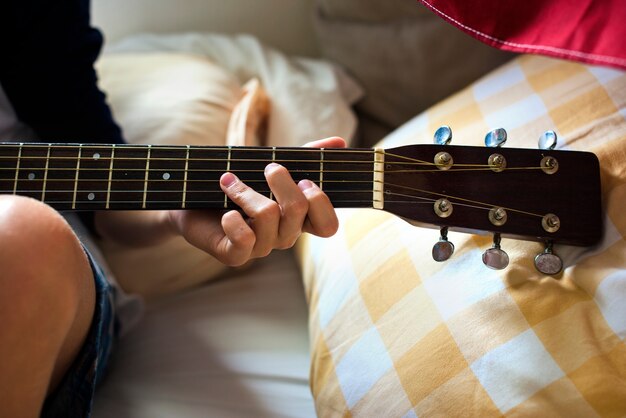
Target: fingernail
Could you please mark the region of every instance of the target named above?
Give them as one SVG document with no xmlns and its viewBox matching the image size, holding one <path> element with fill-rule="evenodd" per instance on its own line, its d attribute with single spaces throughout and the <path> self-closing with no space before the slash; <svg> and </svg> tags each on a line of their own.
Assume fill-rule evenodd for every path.
<svg viewBox="0 0 626 418">
<path fill-rule="evenodd" d="M 281 167 L 281 165 L 276 163 L 269 163 L 265 168 L 265 172 L 268 173 L 276 169 Z"/>
<path fill-rule="evenodd" d="M 303 191 L 316 187 L 315 183 L 307 179 L 303 179 L 305 180 L 301 180 L 298 184 L 298 188 L 299 187 L 301 191 Z"/>
<path fill-rule="evenodd" d="M 238 181 L 238 179 L 233 173 L 227 172 L 221 176 L 220 182 L 224 187 L 228 188 L 230 187 Z"/>
</svg>

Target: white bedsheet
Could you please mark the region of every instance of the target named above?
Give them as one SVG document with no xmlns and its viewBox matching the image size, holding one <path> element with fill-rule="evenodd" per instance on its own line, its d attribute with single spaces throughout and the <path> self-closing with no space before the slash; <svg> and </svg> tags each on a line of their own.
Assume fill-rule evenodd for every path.
<svg viewBox="0 0 626 418">
<path fill-rule="evenodd" d="M 315 411 L 308 384 L 309 352 L 306 303 L 297 267 L 289 251 L 275 253 L 253 264 L 254 275 L 245 270 L 235 272 L 217 282 L 149 304 L 142 320 L 134 329 L 123 337 L 116 348 L 110 373 L 96 393 L 93 418 L 228 417 L 315 417 Z"/>
</svg>

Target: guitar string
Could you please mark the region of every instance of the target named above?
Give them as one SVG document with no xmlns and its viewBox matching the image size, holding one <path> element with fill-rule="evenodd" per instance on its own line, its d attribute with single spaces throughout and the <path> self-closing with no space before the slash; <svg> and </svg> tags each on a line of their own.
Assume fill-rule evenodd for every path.
<svg viewBox="0 0 626 418">
<path fill-rule="evenodd" d="M 75 202 L 67 200 L 49 200 L 45 202 L 52 205 L 57 204 L 70 204 L 74 203 L 79 204 L 104 205 L 106 200 L 79 200 Z M 224 202 L 222 198 L 215 200 L 186 200 L 186 204 L 210 204 L 217 205 L 212 209 L 221 209 Z M 437 201 L 431 198 L 404 194 L 392 192 L 387 195 L 411 198 L 423 201 L 413 203 L 431 204 Z M 332 204 L 372 204 L 371 200 L 334 200 Z M 139 200 L 110 200 L 108 204 L 140 204 Z M 146 200 L 146 205 L 151 204 L 171 204 L 172 202 L 168 200 Z M 455 203 L 459 206 L 468 207 L 483 210 L 490 209 L 465 203 Z M 406 203 L 406 201 L 398 200 L 390 200 L 386 199 L 385 202 L 390 203 Z M 143 189 L 135 193 L 142 193 Z M 358 191 L 363 193 L 368 191 Z M 374 200 L 374 203 L 379 201 Z"/>
<path fill-rule="evenodd" d="M 283 163 L 300 163 L 321 164 L 323 160 L 281 159 L 269 160 L 259 159 L 234 158 L 230 159 L 231 163 L 260 163 L 269 164 L 270 162 Z M 188 160 L 190 162 L 226 162 L 225 158 L 200 158 L 194 157 L 186 158 L 156 157 L 150 157 L 151 161 L 183 162 Z M 111 157 L 99 157 L 95 159 L 92 157 L 82 157 L 78 158 L 74 157 L 52 156 L 49 160 L 68 160 L 74 162 L 80 160 L 81 162 L 94 161 L 105 163 L 111 159 Z M 386 165 L 430 166 L 441 167 L 447 166 L 444 164 L 439 164 L 418 160 L 408 162 L 394 161 L 385 162 Z M 358 160 L 324 160 L 325 163 L 331 164 L 335 163 L 346 164 L 372 164 L 373 160 L 356 161 Z M 145 161 L 147 157 L 118 157 L 112 158 L 116 161 Z M 486 164 L 464 164 L 456 163 L 453 167 L 493 167 L 492 165 Z M 45 156 L 31 156 L 20 158 L 25 161 L 30 160 L 46 160 Z M 0 156 L 0 160 L 8 160 L 12 161 L 16 157 L 6 156 Z M 9 167 L 3 169 L 12 169 Z"/>
<path fill-rule="evenodd" d="M 366 174 L 383 173 L 389 174 L 398 173 L 444 173 L 474 171 L 493 171 L 494 166 L 486 165 L 474 165 L 470 164 L 454 166 L 473 167 L 471 168 L 452 168 L 448 170 L 434 169 L 395 169 L 390 171 L 384 170 L 321 170 L 289 169 L 290 172 L 333 173 L 362 173 Z M 159 172 L 163 171 L 174 172 L 183 172 L 187 171 L 204 172 L 226 172 L 226 169 L 211 168 L 181 169 L 177 168 L 160 167 L 158 168 L 151 168 L 147 171 Z M 145 172 L 146 168 L 133 168 L 115 167 L 111 169 L 103 167 L 88 168 L 83 166 L 79 172 L 98 171 L 116 171 L 121 172 L 134 171 Z M 545 167 L 537 166 L 520 167 L 507 167 L 502 171 L 511 170 L 543 170 Z M 50 167 L 49 171 L 76 171 L 76 167 Z M 44 170 L 44 167 L 25 167 L 21 166 L 18 171 L 37 171 Z M 258 169 L 241 169 L 237 168 L 230 171 L 243 172 L 253 172 L 264 173 L 264 170 Z M 6 171 L 15 172 L 17 168 L 9 167 L 0 167 L 0 171 Z M 332 161 L 339 163 L 345 163 L 341 161 Z M 373 165 L 371 161 L 366 164 Z M 235 163 L 240 161 L 230 161 Z M 316 163 L 314 160 L 309 162 Z M 292 161 L 295 162 L 303 162 L 301 161 Z M 145 161 L 145 159 L 140 160 Z"/>
<path fill-rule="evenodd" d="M 53 145 L 55 149 L 72 150 L 77 150 L 80 146 L 84 149 L 99 149 L 110 150 L 113 144 L 83 144 L 53 143 L 25 143 L 21 144 L 16 142 L 0 142 L 0 148 L 22 148 L 39 150 L 46 149 L 49 145 Z M 237 146 L 217 145 L 198 146 L 190 145 L 190 150 L 226 151 L 231 150 L 236 151 L 240 150 L 245 151 L 258 151 L 263 152 L 272 151 L 272 147 Z M 377 152 L 372 148 L 324 148 L 325 151 L 336 152 L 346 152 L 369 153 Z M 276 151 L 316 152 L 319 152 L 320 148 L 308 147 L 277 147 Z M 134 144 L 116 144 L 116 149 L 142 150 L 146 150 L 150 145 Z M 152 148 L 163 150 L 186 150 L 188 145 L 151 145 Z"/>
<path fill-rule="evenodd" d="M 325 148 L 324 152 L 331 154 L 374 154 L 378 152 L 383 152 L 386 157 L 393 157 L 418 164 L 435 166 L 442 165 L 436 163 L 394 153 L 389 150 L 365 149 L 343 148 Z M 226 152 L 229 150 L 247 152 L 272 152 L 271 147 L 205 146 L 196 147 L 190 146 L 190 151 L 222 151 Z M 42 150 L 46 149 L 50 144 L 24 144 L 20 146 L 10 143 L 0 143 L 0 149 L 5 148 L 26 148 Z M 297 148 L 285 147 L 276 149 L 277 152 L 290 152 L 315 154 L 321 151 L 317 148 Z M 126 145 L 118 146 L 118 150 L 147 151 L 149 145 Z M 156 150 L 165 150 L 186 151 L 187 146 L 172 146 L 163 145 L 155 147 Z M 90 148 L 97 150 L 109 150 L 113 147 L 109 145 L 83 144 L 84 149 Z M 63 149 L 74 150 L 78 146 L 69 144 L 56 144 L 57 149 Z M 73 157 L 54 157 L 57 158 L 75 158 Z M 134 157 L 138 159 L 143 159 L 146 157 Z M 223 159 L 219 159 L 216 161 L 223 161 Z M 84 157 L 86 160 L 90 157 Z M 394 162 L 401 164 L 403 162 Z M 348 162 L 356 162 L 354 161 L 345 161 Z"/>
<path fill-rule="evenodd" d="M 325 183 L 339 183 L 343 184 L 356 183 L 369 183 L 367 184 L 377 183 L 382 184 L 386 187 L 394 187 L 413 191 L 429 195 L 433 195 L 451 200 L 453 204 L 466 205 L 459 202 L 464 202 L 471 203 L 475 205 L 483 205 L 482 209 L 489 210 L 495 207 L 501 207 L 508 211 L 538 217 L 543 217 L 543 215 L 522 210 L 488 203 L 437 192 L 406 186 L 376 181 L 376 182 L 360 180 L 348 180 L 330 181 L 330 180 Z M 374 189 L 354 190 L 348 190 L 327 190 L 327 193 L 349 192 L 360 193 L 373 193 Z M 188 190 L 188 193 L 224 193 L 216 188 L 214 190 L 208 191 L 198 191 Z M 162 192 L 173 193 L 179 193 L 175 190 L 149 190 L 150 193 L 158 193 Z M 196 180 L 196 182 L 219 184 L 219 180 Z M 264 180 L 248 179 L 244 183 L 266 183 Z M 405 197 L 409 197 L 420 200 L 421 196 L 395 194 Z M 128 182 L 143 183 L 143 180 L 119 180 L 128 183 Z M 131 193 L 134 191 L 125 190 L 117 191 L 113 190 L 112 193 Z M 105 181 L 104 179 L 93 180 L 83 179 L 82 182 Z M 69 190 L 60 191 L 56 190 L 48 193 L 68 193 Z M 17 190 L 20 192 L 36 192 L 33 190 Z M 55 180 L 48 181 L 74 181 L 69 179 Z M 159 182 L 171 182 L 172 180 L 156 180 Z M 393 194 L 394 192 L 385 191 L 385 194 Z M 89 190 L 89 192 L 101 192 L 98 190 Z M 0 190 L 0 193 L 8 193 L 8 191 Z M 173 180 L 179 183 L 183 180 Z M 432 199 L 433 203 L 437 199 Z M 263 191 L 255 190 L 260 193 Z M 458 200 L 458 203 L 452 200 Z M 88 192 L 84 190 L 81 192 Z"/>
<path fill-rule="evenodd" d="M 436 163 L 424 161 L 414 158 L 393 153 L 386 150 L 345 148 L 325 148 L 324 151 L 330 154 L 335 153 L 347 153 L 374 154 L 378 152 L 384 152 L 385 155 L 402 159 L 409 161 L 432 165 L 437 165 Z M 188 149 L 198 151 L 235 151 L 270 152 L 272 147 L 221 146 L 192 146 Z M 24 148 L 40 150 L 46 148 L 51 144 L 25 144 L 17 145 L 13 143 L 0 143 L 0 145 L 6 148 Z M 281 152 L 312 153 L 317 153 L 321 151 L 317 148 L 286 147 L 275 150 Z M 113 146 L 109 145 L 89 144 L 80 144 L 83 149 L 110 150 Z M 147 150 L 148 145 L 135 145 L 126 144 L 118 146 L 118 150 Z M 182 151 L 188 148 L 185 146 L 173 146 L 161 145 L 154 148 L 160 150 L 175 150 Z M 79 146 L 72 144 L 55 144 L 56 149 L 65 149 L 74 150 Z"/>
</svg>

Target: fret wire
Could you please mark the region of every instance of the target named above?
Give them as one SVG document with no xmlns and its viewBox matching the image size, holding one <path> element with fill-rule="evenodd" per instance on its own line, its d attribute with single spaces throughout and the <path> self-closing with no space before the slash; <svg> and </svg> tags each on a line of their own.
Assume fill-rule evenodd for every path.
<svg viewBox="0 0 626 418">
<path fill-rule="evenodd" d="M 182 201 L 182 208 L 184 209 L 186 205 L 187 180 L 188 178 L 188 169 L 189 159 L 190 147 L 191 146 L 187 145 L 186 150 L 185 164 L 184 171 L 184 177 Z"/>
<path fill-rule="evenodd" d="M 276 146 L 272 147 L 272 163 L 275 162 L 275 156 Z M 270 189 L 269 195 L 269 199 L 272 200 L 273 200 L 273 194 L 271 190 Z"/>
<path fill-rule="evenodd" d="M 112 178 L 114 167 L 114 162 L 115 144 L 114 144 L 111 149 L 110 165 L 109 166 L 108 184 L 106 196 L 106 207 L 108 210 L 110 203 L 110 198 L 111 190 Z"/>
<path fill-rule="evenodd" d="M 21 160 L 22 148 L 23 143 L 20 143 L 18 152 L 18 156 L 15 173 L 14 185 L 13 194 L 16 194 L 18 178 L 19 178 L 19 173 Z"/>
<path fill-rule="evenodd" d="M 324 148 L 321 148 L 320 151 L 320 161 L 319 180 L 319 184 L 320 190 L 323 190 L 323 183 L 324 163 Z"/>
<path fill-rule="evenodd" d="M 41 200 L 43 202 L 45 202 L 45 197 L 47 181 L 49 163 L 49 159 L 50 155 L 51 147 L 52 146 L 48 145 L 44 172 L 44 176 L 42 189 Z"/>
<path fill-rule="evenodd" d="M 228 150 L 227 163 L 226 172 L 228 172 L 230 171 L 231 161 L 231 148 L 229 145 Z M 224 192 L 224 208 L 227 208 L 228 206 L 228 198 L 226 194 Z"/>
<path fill-rule="evenodd" d="M 150 159 L 151 149 L 151 145 L 148 145 L 146 163 L 145 173 L 144 184 L 144 188 L 142 204 L 142 208 L 146 209 L 146 203 L 148 184 L 149 175 Z"/>
<path fill-rule="evenodd" d="M 75 209 L 75 204 L 77 193 L 78 184 L 80 168 L 80 163 L 82 152 L 82 144 L 79 144 L 79 148 L 77 162 L 75 178 L 74 183 L 73 197 L 72 204 L 72 209 Z"/>
</svg>

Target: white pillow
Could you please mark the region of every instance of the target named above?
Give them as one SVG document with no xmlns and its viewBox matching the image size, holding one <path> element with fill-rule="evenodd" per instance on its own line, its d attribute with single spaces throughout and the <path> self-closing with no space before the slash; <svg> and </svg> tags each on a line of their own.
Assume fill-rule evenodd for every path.
<svg viewBox="0 0 626 418">
<path fill-rule="evenodd" d="M 224 145 L 228 139 L 230 145 L 259 145 L 258 127 L 264 125 L 269 109 L 268 99 L 258 81 L 254 80 L 242 87 L 236 78 L 216 64 L 202 57 L 176 53 L 125 53 L 121 54 L 105 54 L 97 64 L 101 87 L 106 94 L 115 117 L 123 129 L 127 141 L 132 144 L 209 145 Z M 99 244 L 120 284 L 126 291 L 150 297 L 186 288 L 213 278 L 225 269 L 224 265 L 209 255 L 187 243 L 181 236 L 158 245 L 142 248 L 129 247 L 106 240 L 100 240 Z"/>
</svg>

